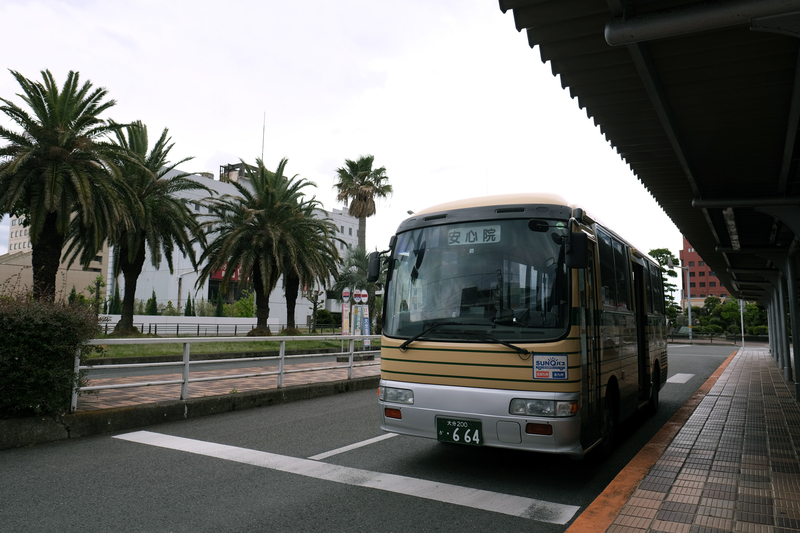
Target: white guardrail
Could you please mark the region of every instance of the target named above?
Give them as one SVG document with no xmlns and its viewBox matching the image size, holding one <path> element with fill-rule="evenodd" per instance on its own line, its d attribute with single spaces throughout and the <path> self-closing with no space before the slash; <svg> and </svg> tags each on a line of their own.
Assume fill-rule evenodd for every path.
<svg viewBox="0 0 800 533">
<path fill-rule="evenodd" d="M 188 399 L 188 383 L 277 375 L 277 388 L 282 388 L 284 374 L 330 370 L 348 369 L 347 380 L 352 379 L 353 368 L 358 367 L 379 365 L 381 361 L 374 361 L 354 363 L 354 355 L 378 355 L 380 349 L 355 352 L 356 341 L 381 339 L 381 335 L 330 335 L 328 336 L 307 336 L 224 338 L 214 337 L 146 338 L 124 339 L 93 339 L 86 344 L 93 345 L 177 344 L 183 344 L 183 360 L 178 362 L 117 364 L 101 365 L 80 365 L 79 355 L 75 359 L 75 372 L 100 368 L 105 369 L 136 369 L 173 366 L 182 368 L 182 378 L 178 380 L 170 380 L 78 387 L 73 388 L 70 412 L 76 412 L 79 391 L 91 391 L 175 384 L 181 384 L 180 400 Z M 256 341 L 280 342 L 279 355 L 273 356 L 190 361 L 190 344 L 216 342 L 253 342 Z M 253 373 L 195 378 L 189 378 L 193 365 L 251 362 L 278 360 L 278 370 Z M 320 341 L 322 340 L 349 341 L 349 351 L 328 353 L 285 355 L 286 341 Z M 304 358 L 332 357 L 348 355 L 348 363 L 309 368 L 285 369 L 285 361 Z"/>
</svg>

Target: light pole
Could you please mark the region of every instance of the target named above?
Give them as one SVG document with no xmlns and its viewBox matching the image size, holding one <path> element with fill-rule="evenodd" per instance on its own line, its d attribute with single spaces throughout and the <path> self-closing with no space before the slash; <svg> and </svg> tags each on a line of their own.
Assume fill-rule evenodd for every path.
<svg viewBox="0 0 800 533">
<path fill-rule="evenodd" d="M 690 279 L 688 266 L 677 266 L 673 264 L 671 258 L 667 260 L 669 268 L 679 268 L 682 270 L 686 270 L 686 291 L 688 311 L 689 333 L 689 342 L 692 343 L 692 316 L 691 307 L 690 284 L 689 279 Z"/>
</svg>

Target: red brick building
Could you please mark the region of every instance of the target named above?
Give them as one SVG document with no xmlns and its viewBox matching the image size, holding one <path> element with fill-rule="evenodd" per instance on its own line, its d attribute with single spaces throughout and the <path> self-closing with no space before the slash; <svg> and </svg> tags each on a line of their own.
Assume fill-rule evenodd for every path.
<svg viewBox="0 0 800 533">
<path fill-rule="evenodd" d="M 715 296 L 723 300 L 730 297 L 730 293 L 721 283 L 712 270 L 708 267 L 684 236 L 683 241 L 683 248 L 680 252 L 681 270 L 681 306 L 685 309 L 686 297 L 686 276 L 688 271 L 689 291 L 693 306 L 703 307 L 706 297 Z"/>
</svg>

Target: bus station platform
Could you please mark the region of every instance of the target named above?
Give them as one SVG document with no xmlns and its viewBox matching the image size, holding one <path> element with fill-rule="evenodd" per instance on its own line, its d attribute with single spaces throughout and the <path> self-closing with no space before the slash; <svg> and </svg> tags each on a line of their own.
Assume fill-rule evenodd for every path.
<svg viewBox="0 0 800 533">
<path fill-rule="evenodd" d="M 800 404 L 796 402 L 794 382 L 786 382 L 767 348 L 743 347 L 730 357 L 706 383 L 639 453 L 596 500 L 570 525 L 569 532 L 607 531 L 611 533 L 667 532 L 676 533 L 722 533 L 729 532 L 776 533 L 800 532 Z"/>
</svg>

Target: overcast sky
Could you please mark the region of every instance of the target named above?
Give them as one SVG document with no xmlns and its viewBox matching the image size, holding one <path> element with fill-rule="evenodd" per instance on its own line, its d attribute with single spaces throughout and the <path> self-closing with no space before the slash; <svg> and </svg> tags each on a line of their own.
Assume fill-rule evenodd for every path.
<svg viewBox="0 0 800 533">
<path fill-rule="evenodd" d="M 682 235 L 551 72 L 523 33 L 516 32 L 512 13 L 502 14 L 496 0 L 408 0 L 206 1 L 3 0 L 0 4 L 0 19 L 8 22 L 0 33 L 3 66 L 40 81 L 40 70 L 49 69 L 61 85 L 70 69 L 106 90 L 117 103 L 104 117 L 121 122 L 142 120 L 148 127 L 152 143 L 167 126 L 175 144 L 172 161 L 194 156 L 181 170 L 219 174 L 219 165 L 254 160 L 262 154 L 269 169 L 287 156 L 287 172 L 316 182 L 315 194 L 327 209 L 339 208 L 333 189 L 335 171 L 346 160 L 373 153 L 376 165 L 385 167 L 395 192 L 391 198 L 378 202 L 378 214 L 367 221 L 367 246 L 383 250 L 407 211 L 470 196 L 540 191 L 559 194 L 583 207 L 644 251 L 665 246 L 678 255 Z M 0 72 L 0 96 L 20 104 L 19 87 L 7 69 Z M 8 219 L 0 222 L 0 254 L 8 251 Z M 14 127 L 4 115 L 0 115 L 3 126 Z"/>
</svg>

